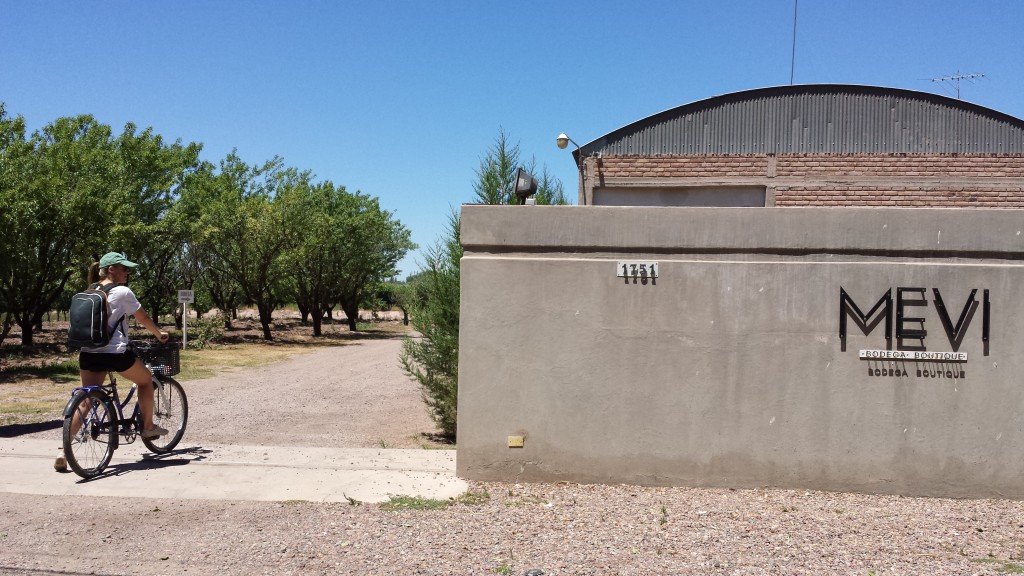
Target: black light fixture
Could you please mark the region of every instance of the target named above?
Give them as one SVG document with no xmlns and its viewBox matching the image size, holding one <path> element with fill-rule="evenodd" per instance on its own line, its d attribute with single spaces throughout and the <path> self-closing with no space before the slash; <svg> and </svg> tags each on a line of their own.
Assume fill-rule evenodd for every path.
<svg viewBox="0 0 1024 576">
<path fill-rule="evenodd" d="M 521 205 L 526 204 L 527 198 L 535 194 L 538 187 L 536 180 L 530 173 L 520 166 L 516 173 L 514 193 Z"/>
</svg>

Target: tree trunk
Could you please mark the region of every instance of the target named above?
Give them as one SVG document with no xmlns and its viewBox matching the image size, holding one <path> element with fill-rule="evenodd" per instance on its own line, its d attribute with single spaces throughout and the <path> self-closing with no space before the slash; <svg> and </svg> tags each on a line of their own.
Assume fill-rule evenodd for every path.
<svg viewBox="0 0 1024 576">
<path fill-rule="evenodd" d="M 178 305 L 174 311 L 174 321 L 176 329 L 182 330 L 183 326 L 183 311 L 184 305 Z"/>
<path fill-rule="evenodd" d="M 322 320 L 323 316 L 322 311 L 318 305 L 314 304 L 311 311 L 312 312 L 313 326 L 313 336 L 318 337 L 322 335 Z"/>
<path fill-rule="evenodd" d="M 307 324 L 309 319 L 310 312 L 310 308 L 305 305 L 306 304 L 301 303 L 297 303 L 299 310 L 301 318 L 301 324 Z"/>
<path fill-rule="evenodd" d="M 232 306 L 230 311 L 230 315 L 231 319 L 236 320 L 238 319 L 238 315 L 237 308 L 233 306 Z"/>
<path fill-rule="evenodd" d="M 333 304 L 332 306 L 328 306 L 324 308 L 324 313 L 327 319 L 333 320 L 333 310 L 335 306 Z"/>
<path fill-rule="evenodd" d="M 31 318 L 27 316 L 18 319 L 17 323 L 21 329 L 21 345 L 24 347 L 31 347 L 33 344 L 33 323 Z"/>
<path fill-rule="evenodd" d="M 403 325 L 408 326 L 409 324 L 409 317 L 407 309 L 403 308 L 399 308 L 402 310 L 403 314 Z"/>
<path fill-rule="evenodd" d="M 342 303 L 342 308 L 346 315 L 347 319 L 348 327 L 350 331 L 357 331 L 358 311 L 358 305 L 354 306 L 348 306 Z"/>
<path fill-rule="evenodd" d="M 0 345 L 5 340 L 8 335 L 13 324 L 12 316 L 10 313 L 6 313 L 3 317 L 2 325 L 0 325 Z"/>
<path fill-rule="evenodd" d="M 270 328 L 271 316 L 273 308 L 270 304 L 264 303 L 257 303 L 260 321 L 263 332 L 263 338 L 268 341 L 273 339 Z"/>
</svg>

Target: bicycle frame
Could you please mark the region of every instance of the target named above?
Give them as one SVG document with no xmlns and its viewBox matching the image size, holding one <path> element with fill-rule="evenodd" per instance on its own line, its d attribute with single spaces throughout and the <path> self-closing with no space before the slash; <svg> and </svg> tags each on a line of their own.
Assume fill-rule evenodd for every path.
<svg viewBox="0 0 1024 576">
<path fill-rule="evenodd" d="M 113 405 L 115 412 L 116 420 L 113 424 L 118 428 L 118 433 L 115 437 L 115 449 L 119 446 L 121 437 L 125 437 L 125 443 L 132 444 L 139 433 L 138 420 L 140 409 L 137 401 L 129 418 L 124 418 L 124 409 L 131 401 L 136 392 L 137 384 L 134 383 L 122 402 L 120 399 L 117 387 L 117 381 L 113 374 L 108 373 L 109 384 L 105 384 L 77 387 L 72 390 L 71 398 L 64 410 L 64 417 L 71 416 L 75 399 L 80 391 L 86 395 L 97 390 L 103 397 L 103 401 Z M 154 387 L 162 386 L 162 382 L 157 375 L 152 375 Z"/>
</svg>

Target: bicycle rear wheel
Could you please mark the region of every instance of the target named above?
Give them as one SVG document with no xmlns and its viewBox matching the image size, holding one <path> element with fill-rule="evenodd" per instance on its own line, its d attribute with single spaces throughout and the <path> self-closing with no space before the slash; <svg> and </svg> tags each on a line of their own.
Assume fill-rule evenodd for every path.
<svg viewBox="0 0 1024 576">
<path fill-rule="evenodd" d="M 117 437 L 116 414 L 113 406 L 101 392 L 94 391 L 89 393 L 79 392 L 72 401 L 71 409 L 64 418 L 63 433 L 63 449 L 66 461 L 75 473 L 86 479 L 99 475 L 109 463 L 116 447 Z M 73 431 L 74 426 L 80 423 L 78 429 Z"/>
<path fill-rule="evenodd" d="M 187 398 L 181 385 L 171 377 L 154 377 L 154 424 L 168 430 L 168 434 L 164 436 L 150 439 L 142 439 L 145 446 L 154 453 L 165 453 L 171 451 L 180 441 L 184 434 L 188 417 L 188 407 Z"/>
</svg>

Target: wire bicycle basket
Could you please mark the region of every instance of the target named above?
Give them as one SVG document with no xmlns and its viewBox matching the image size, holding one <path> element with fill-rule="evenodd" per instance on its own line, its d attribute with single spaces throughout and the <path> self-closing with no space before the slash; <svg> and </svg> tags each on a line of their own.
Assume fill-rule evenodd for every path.
<svg viewBox="0 0 1024 576">
<path fill-rule="evenodd" d="M 175 342 L 160 343 L 156 342 L 133 342 L 133 347 L 137 356 L 156 374 L 166 376 L 172 376 L 180 373 L 180 358 L 181 342 Z"/>
</svg>

